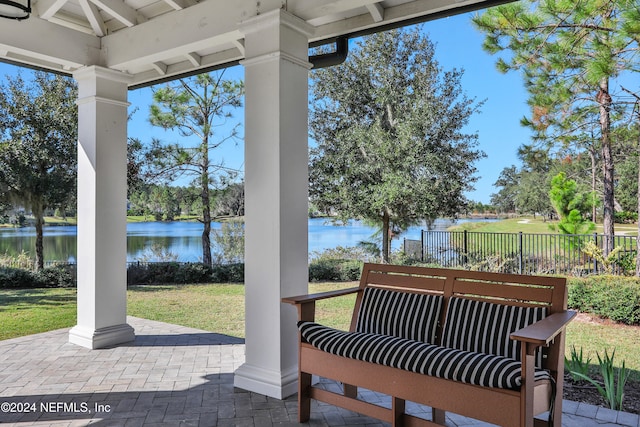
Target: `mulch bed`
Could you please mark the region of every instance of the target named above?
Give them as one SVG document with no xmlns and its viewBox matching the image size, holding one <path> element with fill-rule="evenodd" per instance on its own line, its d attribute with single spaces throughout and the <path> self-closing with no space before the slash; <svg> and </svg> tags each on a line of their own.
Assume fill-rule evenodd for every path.
<svg viewBox="0 0 640 427">
<path fill-rule="evenodd" d="M 608 402 L 604 399 L 593 385 L 585 381 L 573 381 L 569 376 L 565 376 L 563 398 L 567 400 L 586 403 L 598 406 L 609 408 Z M 629 380 L 625 385 L 623 401 L 623 411 L 640 415 L 640 381 Z M 594 376 L 594 380 L 601 381 L 601 378 Z"/>
</svg>

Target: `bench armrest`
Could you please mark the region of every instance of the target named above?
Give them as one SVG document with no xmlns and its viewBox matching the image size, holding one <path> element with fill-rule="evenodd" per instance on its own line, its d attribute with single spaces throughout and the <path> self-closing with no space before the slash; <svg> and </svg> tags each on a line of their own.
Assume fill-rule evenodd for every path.
<svg viewBox="0 0 640 427">
<path fill-rule="evenodd" d="M 361 289 L 358 287 L 351 288 L 336 290 L 313 294 L 281 298 L 282 303 L 294 304 L 298 310 L 298 321 L 315 321 L 315 301 L 352 294 L 357 292 Z"/>
<path fill-rule="evenodd" d="M 533 324 L 514 332 L 510 336 L 511 339 L 533 344 L 536 346 L 548 345 L 566 326 L 576 315 L 576 311 L 562 311 L 564 312 L 555 313 Z"/>
<path fill-rule="evenodd" d="M 351 294 L 356 292 L 361 288 L 357 287 L 353 287 L 355 288 L 350 288 L 330 291 L 319 293 L 304 295 L 289 297 L 282 298 L 282 303 L 297 304 L 301 304 L 340 296 Z"/>
</svg>

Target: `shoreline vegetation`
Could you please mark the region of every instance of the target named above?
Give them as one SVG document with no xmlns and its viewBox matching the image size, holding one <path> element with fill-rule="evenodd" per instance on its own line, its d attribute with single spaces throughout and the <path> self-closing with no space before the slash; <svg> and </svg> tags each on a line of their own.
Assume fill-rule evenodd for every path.
<svg viewBox="0 0 640 427">
<path fill-rule="evenodd" d="M 494 222 L 497 220 L 508 220 L 534 218 L 529 215 L 525 216 L 514 214 L 473 213 L 472 214 L 458 215 L 457 219 L 472 219 L 478 221 L 476 226 L 483 226 L 482 219 L 486 219 Z M 127 223 L 158 222 L 162 223 L 181 222 L 200 222 L 199 215 L 180 215 L 169 221 L 155 219 L 153 215 L 127 215 Z M 77 217 L 73 217 L 45 216 L 45 226 L 53 227 L 54 226 L 72 226 L 77 225 Z M 34 217 L 27 215 L 22 226 L 15 223 L 0 223 L 0 228 L 20 228 L 33 226 Z M 222 217 L 213 218 L 213 221 L 222 222 L 244 217 L 237 217 L 226 216 Z M 308 218 L 323 218 L 332 219 L 333 217 L 325 215 L 312 214 Z M 454 225 L 451 229 L 457 229 L 462 225 Z M 546 221 L 548 225 L 554 221 Z"/>
</svg>

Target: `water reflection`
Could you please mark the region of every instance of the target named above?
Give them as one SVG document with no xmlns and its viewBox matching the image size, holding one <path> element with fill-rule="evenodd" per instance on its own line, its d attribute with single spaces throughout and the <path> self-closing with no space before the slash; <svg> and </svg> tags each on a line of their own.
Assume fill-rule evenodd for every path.
<svg viewBox="0 0 640 427">
<path fill-rule="evenodd" d="M 127 261 L 137 261 L 152 245 L 158 245 L 177 255 L 179 261 L 191 262 L 201 260 L 202 256 L 201 236 L 203 225 L 196 222 L 145 222 L 127 224 Z M 374 236 L 376 229 L 367 225 L 360 221 L 350 221 L 344 225 L 336 225 L 330 220 L 322 218 L 309 219 L 309 253 L 339 246 L 355 246 L 359 241 L 374 240 L 378 242 L 378 238 Z M 44 242 L 44 256 L 46 261 L 74 261 L 77 253 L 76 226 L 45 227 Z M 24 251 L 32 255 L 35 247 L 35 228 L 7 228 L 0 230 L 0 253 L 15 256 Z M 420 230 L 427 228 L 423 226 L 412 227 L 392 242 L 392 249 L 400 248 L 404 238 L 420 240 Z M 453 223 L 449 220 L 439 219 L 433 225 L 435 230 L 444 230 Z M 212 223 L 213 230 L 221 227 L 220 223 Z M 463 222 L 470 220 L 459 220 Z"/>
</svg>

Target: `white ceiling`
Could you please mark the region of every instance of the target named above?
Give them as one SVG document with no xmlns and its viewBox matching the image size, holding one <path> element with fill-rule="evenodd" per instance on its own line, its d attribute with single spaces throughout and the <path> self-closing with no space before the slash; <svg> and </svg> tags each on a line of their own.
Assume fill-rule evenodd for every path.
<svg viewBox="0 0 640 427">
<path fill-rule="evenodd" d="M 182 75 L 237 63 L 244 57 L 243 36 L 237 24 L 257 15 L 282 7 L 315 27 L 310 44 L 330 43 L 338 36 L 351 36 L 395 26 L 426 20 L 503 3 L 509 0 L 231 0 L 33 0 L 31 18 L 24 21 L 0 20 L 0 60 L 66 73 L 70 73 L 86 65 L 99 65 L 126 72 L 134 76 L 133 87 L 148 84 Z"/>
</svg>

